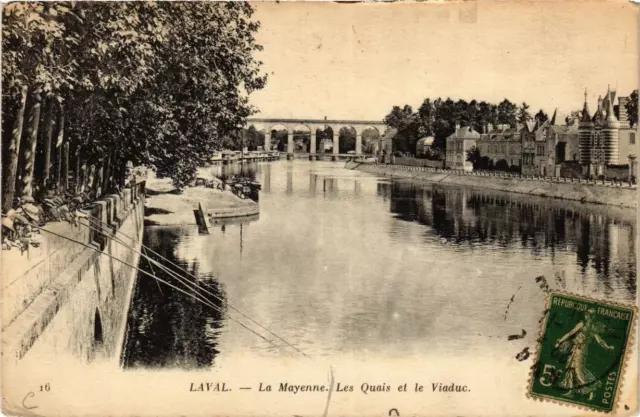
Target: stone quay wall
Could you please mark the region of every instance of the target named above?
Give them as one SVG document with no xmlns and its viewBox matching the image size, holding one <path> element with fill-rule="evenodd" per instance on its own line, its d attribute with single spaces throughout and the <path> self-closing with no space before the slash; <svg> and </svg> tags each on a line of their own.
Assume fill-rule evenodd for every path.
<svg viewBox="0 0 640 417">
<path fill-rule="evenodd" d="M 496 172 L 469 172 L 400 165 L 359 163 L 355 162 L 347 162 L 346 168 L 386 177 L 412 179 L 437 183 L 487 189 L 561 199 L 579 201 L 583 203 L 603 204 L 635 209 L 638 192 L 636 185 L 609 181 L 579 180 L 568 178 L 520 176 Z"/>
<path fill-rule="evenodd" d="M 119 362 L 133 285 L 136 278 L 143 231 L 144 201 L 144 183 L 139 183 L 132 188 L 124 189 L 120 195 L 107 195 L 84 210 L 90 217 L 79 219 L 78 225 L 62 222 L 49 223 L 40 231 L 42 244 L 23 253 L 16 249 L 2 252 L 2 295 L 3 359 L 16 364 L 34 350 L 36 355 L 66 355 L 87 362 L 98 356 Z M 107 226 L 100 233 L 97 222 Z"/>
</svg>

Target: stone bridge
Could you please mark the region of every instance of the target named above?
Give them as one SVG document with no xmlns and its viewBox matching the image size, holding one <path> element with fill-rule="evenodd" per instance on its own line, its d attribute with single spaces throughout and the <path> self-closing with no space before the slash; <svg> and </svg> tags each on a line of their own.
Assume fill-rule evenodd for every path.
<svg viewBox="0 0 640 417">
<path fill-rule="evenodd" d="M 303 119 L 287 119 L 249 118 L 247 121 L 247 126 L 253 125 L 256 129 L 265 131 L 265 142 L 264 146 L 265 150 L 272 150 L 271 133 L 274 127 L 283 127 L 288 131 L 287 150 L 288 158 L 292 159 L 294 151 L 294 144 L 293 135 L 295 127 L 304 126 L 310 131 L 310 152 L 309 159 L 316 160 L 316 134 L 317 130 L 323 130 L 327 127 L 330 127 L 333 133 L 333 154 L 336 158 L 339 154 L 339 133 L 342 128 L 347 127 L 354 128 L 356 135 L 355 155 L 362 155 L 362 134 L 364 130 L 371 128 L 375 129 L 379 134 L 378 138 L 381 138 L 387 126 L 380 121 L 352 120 Z"/>
</svg>

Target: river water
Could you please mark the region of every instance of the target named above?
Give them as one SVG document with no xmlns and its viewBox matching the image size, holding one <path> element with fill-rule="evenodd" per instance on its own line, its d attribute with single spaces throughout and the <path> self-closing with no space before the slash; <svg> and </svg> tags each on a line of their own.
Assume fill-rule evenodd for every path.
<svg viewBox="0 0 640 417">
<path fill-rule="evenodd" d="M 197 282 L 215 304 L 215 310 L 195 300 L 191 289 L 185 294 L 139 275 L 128 320 L 124 364 L 129 369 L 159 368 L 200 369 L 223 364 L 232 355 L 274 358 L 300 354 L 281 340 L 312 357 L 392 357 L 439 354 L 491 355 L 504 351 L 512 357 L 518 351 L 504 342 L 509 334 L 526 334 L 527 344 L 533 346 L 544 304 L 544 286 L 598 298 L 634 303 L 636 290 L 635 211 L 406 180 L 392 180 L 346 169 L 343 163 L 296 161 L 250 164 L 242 172 L 262 183 L 259 217 L 214 226 L 209 235 L 198 234 L 197 227 L 147 227 L 143 243 L 198 277 Z M 239 165 L 208 167 L 207 172 L 218 176 L 239 173 Z M 171 282 L 172 277 L 143 260 L 140 267 Z M 276 347 L 242 326 L 244 324 L 282 347 Z M 246 317 L 269 329 L 265 331 Z"/>
</svg>

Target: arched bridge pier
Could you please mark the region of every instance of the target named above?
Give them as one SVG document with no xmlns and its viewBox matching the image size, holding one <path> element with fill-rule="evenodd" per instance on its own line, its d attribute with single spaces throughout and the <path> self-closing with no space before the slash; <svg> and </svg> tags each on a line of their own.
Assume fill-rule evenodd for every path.
<svg viewBox="0 0 640 417">
<path fill-rule="evenodd" d="M 384 123 L 377 121 L 356 120 L 296 119 L 286 119 L 251 118 L 247 119 L 247 126 L 253 125 L 258 130 L 264 130 L 265 134 L 264 150 L 272 150 L 272 141 L 271 134 L 273 129 L 277 127 L 282 127 L 287 130 L 287 145 L 286 150 L 288 159 L 293 159 L 294 155 L 294 132 L 297 127 L 304 127 L 308 129 L 310 134 L 309 159 L 316 160 L 318 156 L 317 151 L 318 144 L 316 135 L 318 130 L 324 131 L 326 127 L 330 127 L 332 132 L 332 159 L 337 160 L 340 155 L 340 131 L 344 128 L 352 128 L 355 132 L 355 155 L 359 156 L 363 155 L 363 142 L 362 135 L 365 130 L 370 129 L 375 129 L 378 134 L 378 141 L 382 136 L 386 127 Z"/>
</svg>

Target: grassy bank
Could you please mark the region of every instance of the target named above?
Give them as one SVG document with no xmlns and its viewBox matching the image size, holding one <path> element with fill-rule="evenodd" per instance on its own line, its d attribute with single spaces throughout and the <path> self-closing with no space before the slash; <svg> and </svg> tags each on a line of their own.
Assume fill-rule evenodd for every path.
<svg viewBox="0 0 640 417">
<path fill-rule="evenodd" d="M 502 191 L 544 197 L 577 201 L 585 203 L 613 205 L 619 207 L 636 208 L 637 189 L 628 187 L 612 187 L 580 183 L 563 183 L 544 181 L 509 178 L 462 175 L 453 172 L 441 171 L 406 171 L 396 167 L 388 165 L 359 164 L 348 162 L 346 168 L 353 169 L 381 176 L 412 179 L 437 183 Z"/>
</svg>

